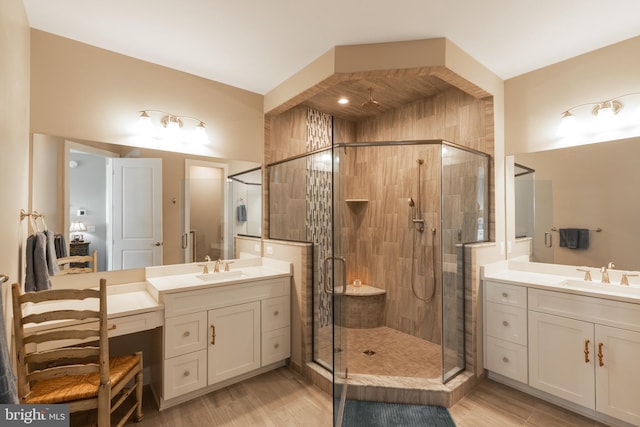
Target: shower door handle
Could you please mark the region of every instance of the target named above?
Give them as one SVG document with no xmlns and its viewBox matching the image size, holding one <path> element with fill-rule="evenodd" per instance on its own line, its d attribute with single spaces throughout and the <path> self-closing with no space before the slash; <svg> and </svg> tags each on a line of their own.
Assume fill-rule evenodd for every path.
<svg viewBox="0 0 640 427">
<path fill-rule="evenodd" d="M 346 259 L 343 257 L 326 257 L 323 261 L 323 281 L 324 279 L 323 287 L 325 292 L 329 294 L 334 294 L 334 288 L 329 285 L 329 281 L 327 280 L 328 274 L 328 270 L 327 266 L 329 261 L 333 260 L 342 262 L 343 266 L 343 283 L 342 294 L 346 293 Z"/>
</svg>

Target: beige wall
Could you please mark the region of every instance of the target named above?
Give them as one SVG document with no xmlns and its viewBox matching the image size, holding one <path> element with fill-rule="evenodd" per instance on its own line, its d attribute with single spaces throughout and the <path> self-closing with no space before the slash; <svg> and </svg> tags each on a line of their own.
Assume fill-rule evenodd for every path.
<svg viewBox="0 0 640 427">
<path fill-rule="evenodd" d="M 2 149 L 0 160 L 1 205 L 0 212 L 0 274 L 7 274 L 12 282 L 18 279 L 20 268 L 20 248 L 27 232 L 27 222 L 20 222 L 20 209 L 28 210 L 29 154 L 29 29 L 23 5 L 21 0 L 2 0 L 0 4 L 0 75 L 0 145 Z M 4 284 L 3 291 L 4 309 L 7 309 L 10 300 L 7 293 L 8 286 Z"/>
<path fill-rule="evenodd" d="M 263 99 L 261 95 L 101 49 L 36 30 L 31 30 L 31 132 L 134 146 L 146 146 L 135 135 L 134 129 L 138 118 L 138 111 L 144 109 L 163 110 L 174 114 L 193 116 L 206 122 L 211 145 L 192 147 L 184 145 L 162 148 L 208 156 L 262 162 L 263 132 Z"/>
<path fill-rule="evenodd" d="M 509 79 L 505 82 L 506 128 L 506 154 L 516 154 L 613 139 L 608 135 L 598 134 L 574 140 L 561 139 L 556 134 L 562 112 L 572 107 L 585 103 L 602 101 L 633 92 L 640 92 L 639 72 L 640 68 L 640 36 L 616 44 Z M 635 132 L 621 132 L 619 138 L 636 136 L 640 135 L 640 128 L 635 128 Z"/>
</svg>

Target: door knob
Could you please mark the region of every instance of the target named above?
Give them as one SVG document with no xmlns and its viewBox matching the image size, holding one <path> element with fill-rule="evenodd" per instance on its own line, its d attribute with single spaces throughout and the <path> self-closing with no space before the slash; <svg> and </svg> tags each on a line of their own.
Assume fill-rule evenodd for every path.
<svg viewBox="0 0 640 427">
<path fill-rule="evenodd" d="M 157 242 L 153 244 L 154 246 L 158 247 L 164 245 L 160 242 Z"/>
</svg>

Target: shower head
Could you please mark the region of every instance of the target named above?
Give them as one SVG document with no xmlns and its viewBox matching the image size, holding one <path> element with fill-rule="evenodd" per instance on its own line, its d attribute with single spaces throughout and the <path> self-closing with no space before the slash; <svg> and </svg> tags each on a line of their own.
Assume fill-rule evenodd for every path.
<svg viewBox="0 0 640 427">
<path fill-rule="evenodd" d="M 369 99 L 361 105 L 364 109 L 372 111 L 377 110 L 381 107 L 380 106 L 379 102 L 373 99 L 373 88 L 369 86 L 368 92 L 369 90 Z"/>
<path fill-rule="evenodd" d="M 414 201 L 411 197 L 409 198 L 408 199 L 408 203 L 410 207 L 414 207 L 415 205 Z"/>
</svg>

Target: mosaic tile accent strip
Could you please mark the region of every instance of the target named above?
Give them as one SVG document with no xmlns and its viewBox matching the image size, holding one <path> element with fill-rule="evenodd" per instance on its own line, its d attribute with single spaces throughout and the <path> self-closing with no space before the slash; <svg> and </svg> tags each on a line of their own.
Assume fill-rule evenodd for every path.
<svg viewBox="0 0 640 427">
<path fill-rule="evenodd" d="M 331 133 L 332 135 L 332 116 L 328 114 L 309 108 L 307 109 L 307 151 L 313 151 L 318 149 L 330 147 L 332 143 Z"/>
<path fill-rule="evenodd" d="M 316 297 L 314 312 L 318 327 L 324 327 L 332 324 L 332 305 L 331 297 L 323 289 L 325 279 L 323 269 L 323 262 L 325 258 L 331 255 L 332 245 L 332 175 L 332 168 L 331 163 L 327 164 L 322 155 L 318 154 L 306 157 L 306 222 L 307 240 L 314 242 L 314 258 Z M 331 116 L 308 108 L 307 125 L 307 149 L 310 151 L 331 146 Z M 326 279 L 331 286 L 332 275 L 330 270 Z"/>
</svg>

